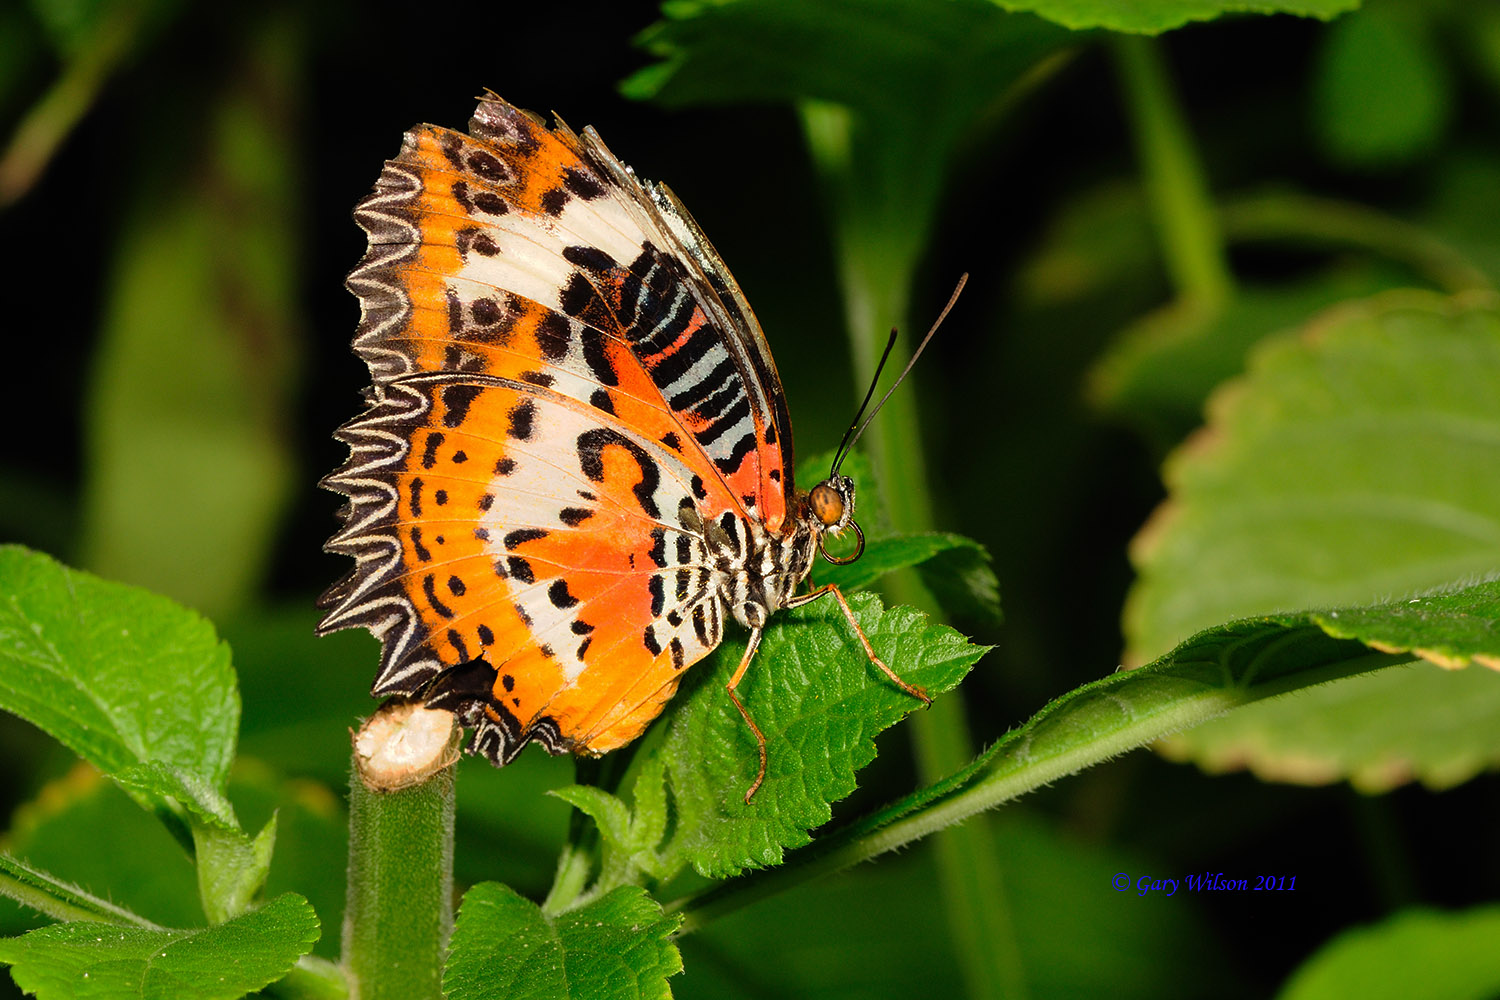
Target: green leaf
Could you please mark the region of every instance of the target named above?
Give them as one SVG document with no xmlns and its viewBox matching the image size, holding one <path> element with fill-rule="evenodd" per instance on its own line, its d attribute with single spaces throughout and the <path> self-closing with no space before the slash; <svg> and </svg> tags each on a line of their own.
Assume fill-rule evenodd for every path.
<svg viewBox="0 0 1500 1000">
<path fill-rule="evenodd" d="M 211 922 L 219 923 L 243 912 L 265 884 L 275 840 L 275 816 L 254 838 L 247 836 L 241 829 L 227 798 L 188 772 L 154 761 L 126 769 L 115 777 L 122 787 L 148 802 L 170 800 L 186 810 L 193 841 L 201 895 L 205 911 Z"/>
<path fill-rule="evenodd" d="M 993 0 L 1007 10 L 1030 12 L 1072 29 L 1102 28 L 1129 33 L 1155 34 L 1178 27 L 1192 21 L 1208 21 L 1227 15 L 1246 13 L 1265 14 L 1282 13 L 1328 20 L 1358 7 L 1361 0 L 1219 0 L 1133 0 L 1127 4 L 1115 0 Z"/>
<path fill-rule="evenodd" d="M 680 955 L 670 939 L 680 920 L 662 915 L 660 907 L 638 888 L 621 886 L 588 906 L 550 919 L 534 904 L 502 885 L 493 882 L 476 885 L 465 894 L 453 934 L 442 987 L 449 1000 L 487 1000 L 496 996 L 518 1000 L 583 1000 L 647 1000 L 672 996 L 666 980 L 682 970 Z"/>
<path fill-rule="evenodd" d="M 887 679 L 868 659 L 836 601 L 829 596 L 782 615 L 768 631 L 738 693 L 767 739 L 767 778 L 749 806 L 742 801 L 759 765 L 755 741 L 723 688 L 745 649 L 742 641 L 725 642 L 695 683 L 671 718 L 663 750 L 676 811 L 676 830 L 665 853 L 711 877 L 727 877 L 747 868 L 779 864 L 785 850 L 809 843 L 809 830 L 828 821 L 831 804 L 855 789 L 855 773 L 875 758 L 874 736 L 922 705 Z M 863 594 L 849 598 L 855 616 L 879 656 L 902 678 L 934 695 L 953 688 L 987 650 L 908 607 L 884 609 L 877 598 Z"/>
<path fill-rule="evenodd" d="M 37 725 L 105 772 L 115 774 L 152 760 L 178 770 L 205 789 L 222 792 L 233 753 L 239 706 L 228 646 L 219 641 L 208 621 L 165 598 L 64 567 L 47 557 L 13 545 L 0 549 L 0 707 Z M 147 801 L 164 805 L 162 796 L 142 794 Z"/>
<path fill-rule="evenodd" d="M 1500 315 L 1492 298 L 1396 293 L 1332 311 L 1311 325 L 1306 336 L 1268 343 L 1254 354 L 1246 377 L 1213 397 L 1209 429 L 1168 460 L 1170 498 L 1137 540 L 1132 555 L 1141 573 L 1125 612 L 1130 659 L 1140 661 L 1196 628 L 1235 616 L 1300 606 L 1358 605 L 1459 580 L 1483 579 L 1500 567 L 1500 472 L 1492 458 L 1500 431 Z M 1305 781 L 1360 775 L 1362 788 L 1384 787 L 1412 776 L 1439 785 L 1461 780 L 1500 756 L 1495 715 L 1451 716 L 1457 691 L 1482 695 L 1487 677 L 1454 682 L 1431 671 L 1413 671 L 1400 681 L 1384 678 L 1306 695 L 1311 701 L 1268 704 L 1176 738 L 1172 753 L 1214 766 L 1237 759 L 1269 777 L 1298 772 Z M 1437 661 L 1463 653 L 1444 633 L 1419 631 L 1381 638 L 1395 648 L 1431 651 Z M 1392 621 L 1415 619 L 1389 606 L 1379 613 Z M 1322 715 L 1323 726 L 1307 729 L 1308 715 Z M 1429 723 L 1413 732 L 1413 719 Z"/>
<path fill-rule="evenodd" d="M 246 602 L 267 569 L 279 516 L 292 487 L 293 463 L 286 440 L 295 366 L 299 235 L 293 134 L 283 124 L 297 103 L 298 37 L 290 18 L 268 17 L 243 34 L 245 49 L 225 70 L 227 85 L 191 89 L 200 102 L 188 113 L 198 124 L 180 143 L 142 143 L 145 161 L 124 172 L 146 182 L 127 199 L 123 237 L 115 249 L 86 415 L 87 454 L 83 549 L 86 566 L 105 575 L 149 587 L 216 616 Z M 177 135 L 182 108 L 150 106 L 162 116 L 128 123 L 139 134 Z"/>
<path fill-rule="evenodd" d="M 1480 1000 L 1500 995 L 1500 951 L 1494 944 L 1500 937 L 1500 906 L 1488 906 L 1450 913 L 1418 909 L 1403 911 L 1376 925 L 1346 930 L 1320 949 L 1294 973 L 1278 996 L 1279 1000 L 1323 1000 L 1359 996 L 1398 996 L 1406 1000 Z"/>
<path fill-rule="evenodd" d="M 281 978 L 311 946 L 321 933 L 317 917 L 301 897 L 289 893 L 227 923 L 203 930 L 155 930 L 79 922 L 62 923 L 0 941 L 0 963 L 9 964 L 17 986 L 43 1000 L 233 1000 Z"/>
<path fill-rule="evenodd" d="M 1426 155 L 1440 140 L 1454 105 L 1447 57 L 1432 40 L 1432 28 L 1420 5 L 1375 4 L 1351 17 L 1343 18 L 1328 29 L 1313 88 L 1316 132 L 1328 158 L 1343 166 L 1370 169 L 1400 167 Z"/>
<path fill-rule="evenodd" d="M 901 847 L 1111 757 L 1256 702 L 1319 685 L 1336 690 L 1355 682 L 1344 679 L 1409 662 L 1412 654 L 1375 650 L 1360 641 L 1331 635 L 1329 623 L 1356 612 L 1351 608 L 1322 612 L 1286 613 L 1241 620 L 1201 631 L 1150 665 L 1131 671 L 1122 670 L 1054 699 L 1024 724 L 1008 732 L 968 766 L 890 806 L 834 831 L 781 867 L 749 874 L 686 900 L 681 907 L 685 934 L 740 906 Z M 1423 641 L 1439 645 L 1445 632 L 1472 638 L 1471 619 L 1500 620 L 1499 582 L 1451 591 L 1443 597 Z M 1399 618 L 1401 602 L 1360 611 L 1372 622 Z M 1369 628 L 1368 639 L 1381 643 L 1406 631 L 1401 623 Z M 1471 656 L 1492 656 L 1500 644 L 1488 639 L 1463 646 Z"/>
</svg>

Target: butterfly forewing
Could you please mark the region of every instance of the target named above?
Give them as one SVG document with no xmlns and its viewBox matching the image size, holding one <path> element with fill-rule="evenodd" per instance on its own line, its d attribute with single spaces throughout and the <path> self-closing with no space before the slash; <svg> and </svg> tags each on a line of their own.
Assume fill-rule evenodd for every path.
<svg viewBox="0 0 1500 1000">
<path fill-rule="evenodd" d="M 632 740 L 674 692 L 682 671 L 718 644 L 722 614 L 699 526 L 726 511 L 757 520 L 773 531 L 784 522 L 790 470 L 783 468 L 784 402 L 764 340 L 736 286 L 675 200 L 643 187 L 593 136 L 551 131 L 503 101 L 486 99 L 466 135 L 426 125 L 413 130 L 356 215 L 371 237 L 369 253 L 348 281 L 364 308 L 355 346 L 373 372 L 370 409 L 339 432 L 352 456 L 326 483 L 350 497 L 344 525 L 328 548 L 356 557 L 356 569 L 325 595 L 324 631 L 363 624 L 384 641 L 376 693 L 415 695 L 456 710 L 477 729 L 474 745 L 502 763 L 532 737 L 552 748 L 601 752 Z"/>
</svg>

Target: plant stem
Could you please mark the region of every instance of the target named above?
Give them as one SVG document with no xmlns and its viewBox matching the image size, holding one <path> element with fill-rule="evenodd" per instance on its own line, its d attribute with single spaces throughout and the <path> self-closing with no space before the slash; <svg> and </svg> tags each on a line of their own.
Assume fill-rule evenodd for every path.
<svg viewBox="0 0 1500 1000">
<path fill-rule="evenodd" d="M 1326 246 L 1351 247 L 1403 264 L 1444 291 L 1452 293 L 1495 289 L 1486 273 L 1458 249 L 1438 238 L 1432 231 L 1359 203 L 1292 192 L 1273 192 L 1234 199 L 1223 204 L 1220 216 L 1226 234 L 1233 241 L 1274 240 Z"/>
<path fill-rule="evenodd" d="M 362 754 L 363 743 L 357 741 L 351 781 L 348 890 L 343 938 L 343 960 L 358 1000 L 441 1000 L 443 963 L 453 923 L 453 887 L 452 878 L 455 771 L 451 755 L 438 758 L 424 780 L 393 791 L 377 791 L 367 769 L 368 754 Z M 370 730 L 372 719 L 360 735 Z"/>
<path fill-rule="evenodd" d="M 857 174 L 875 158 L 855 153 L 860 123 L 848 108 L 819 102 L 802 102 L 801 113 L 805 134 L 831 207 L 857 399 L 874 376 L 878 350 L 888 329 L 905 326 L 916 260 L 925 245 L 936 203 L 925 206 L 926 215 L 890 208 L 920 200 L 909 192 L 887 190 L 869 176 Z M 1000 866 L 983 829 L 952 831 L 940 839 L 936 859 L 949 924 L 960 944 L 958 951 L 970 997 L 1023 996 L 1019 958 L 1000 884 Z M 906 531 L 932 530 L 933 514 L 914 386 L 893 395 L 862 441 L 886 489 L 883 494 L 894 527 Z M 953 692 L 914 721 L 913 738 L 920 770 L 930 779 L 957 769 L 972 757 L 961 694 Z M 894 573 L 884 587 L 892 602 L 912 605 L 930 613 L 938 609 L 914 572 Z M 909 345 L 898 340 L 889 360 L 890 370 L 901 371 L 909 354 Z M 934 164 L 929 174 L 940 177 L 947 163 Z M 864 128 L 879 129 L 879 123 L 863 122 Z M 946 150 L 934 150 L 931 155 L 946 156 Z"/>
<path fill-rule="evenodd" d="M 129 53 L 138 35 L 144 4 L 136 1 L 108 5 L 90 35 L 70 58 L 62 74 L 43 97 L 23 117 L 0 159 L 0 207 L 8 206 L 21 198 L 35 183 L 62 142 L 92 105 L 100 89 L 121 60 Z"/>
<path fill-rule="evenodd" d="M 1113 41 L 1127 109 L 1133 125 L 1144 180 L 1168 274 L 1182 303 L 1212 311 L 1223 305 L 1233 291 L 1233 281 L 1210 195 L 1185 117 L 1173 91 L 1158 42 L 1136 35 L 1117 35 Z"/>
</svg>

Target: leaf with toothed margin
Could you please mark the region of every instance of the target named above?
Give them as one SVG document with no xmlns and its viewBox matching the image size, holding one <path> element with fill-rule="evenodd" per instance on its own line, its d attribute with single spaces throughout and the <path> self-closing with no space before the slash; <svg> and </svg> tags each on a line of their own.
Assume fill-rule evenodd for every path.
<svg viewBox="0 0 1500 1000">
<path fill-rule="evenodd" d="M 676 812 L 675 830 L 662 854 L 678 865 L 686 863 L 709 877 L 727 877 L 746 869 L 779 864 L 785 851 L 811 842 L 809 831 L 831 818 L 830 804 L 853 792 L 856 772 L 875 758 L 874 736 L 922 705 L 871 664 L 836 600 L 830 596 L 776 616 L 737 692 L 766 737 L 768 758 L 765 781 L 748 805 L 743 800 L 758 770 L 757 744 L 723 688 L 744 653 L 743 640 L 725 641 L 705 669 L 699 668 L 671 718 L 662 749 Z M 954 629 L 931 623 L 922 613 L 907 607 L 884 608 L 874 595 L 858 594 L 849 598 L 854 615 L 877 653 L 901 678 L 935 696 L 956 686 L 988 648 L 970 643 Z"/>
<path fill-rule="evenodd" d="M 0 963 L 11 965 L 11 975 L 22 990 L 43 1000 L 114 1000 L 127 997 L 139 1000 L 234 1000 L 282 978 L 321 935 L 319 921 L 306 900 L 290 892 L 232 920 L 209 928 L 183 930 L 131 927 L 75 921 L 40 928 L 17 938 L 0 939 Z"/>
<path fill-rule="evenodd" d="M 641 889 L 625 885 L 578 909 L 556 916 L 546 915 L 539 907 L 500 883 L 487 882 L 476 885 L 465 894 L 453 933 L 443 979 L 444 995 L 452 1000 L 487 1000 L 496 996 L 523 1000 L 670 1000 L 667 979 L 681 971 L 683 963 L 671 938 L 681 918 L 663 915 L 660 907 Z"/>
<path fill-rule="evenodd" d="M 49 557 L 18 546 L 2 546 L 0 556 L 0 707 L 31 722 L 110 775 L 153 761 L 177 770 L 209 795 L 221 796 L 233 756 L 240 705 L 229 650 L 206 619 L 166 598 L 65 567 Z M 172 808 L 166 797 L 143 787 L 130 789 L 138 799 L 154 806 Z"/>
</svg>

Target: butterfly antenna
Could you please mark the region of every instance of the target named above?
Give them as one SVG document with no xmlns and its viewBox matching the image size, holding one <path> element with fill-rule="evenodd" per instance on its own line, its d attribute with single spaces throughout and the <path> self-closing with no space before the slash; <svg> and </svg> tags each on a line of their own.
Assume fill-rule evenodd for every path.
<svg viewBox="0 0 1500 1000">
<path fill-rule="evenodd" d="M 953 307 L 966 284 L 969 274 L 963 273 L 949 299 L 916 349 L 906 366 L 876 406 L 861 423 L 860 419 L 878 383 L 879 376 L 895 342 L 897 330 L 893 329 L 864 401 L 840 444 L 831 469 L 831 475 L 836 475 L 839 467 L 869 425 L 887 402 L 892 394 L 911 371 L 918 359 Z"/>
<path fill-rule="evenodd" d="M 844 435 L 837 450 L 832 464 L 831 475 L 836 473 L 846 453 L 846 448 L 874 394 L 881 373 L 897 340 L 898 332 L 893 326 L 866 395 Z"/>
</svg>

